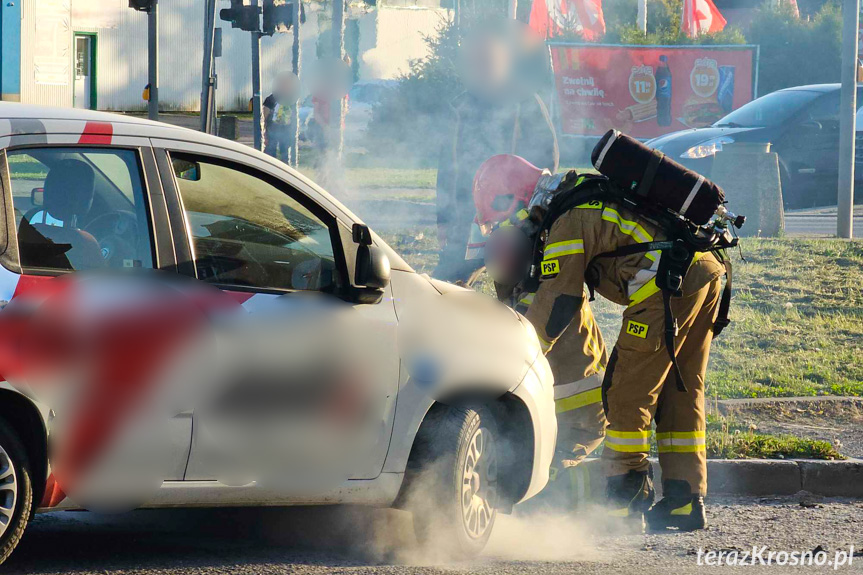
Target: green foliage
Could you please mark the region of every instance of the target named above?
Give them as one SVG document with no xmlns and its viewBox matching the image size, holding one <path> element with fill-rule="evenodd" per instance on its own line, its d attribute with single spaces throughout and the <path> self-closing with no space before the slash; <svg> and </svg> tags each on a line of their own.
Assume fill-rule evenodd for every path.
<svg viewBox="0 0 863 575">
<path fill-rule="evenodd" d="M 841 54 L 841 32 L 842 22 L 841 11 L 836 3 L 828 2 L 809 20 L 796 17 L 785 2 L 776 9 L 766 4 L 756 14 L 747 37 L 749 43 L 760 45 L 760 61 L 759 92 L 763 94 L 790 86 L 832 82 L 838 82 L 840 78 Z"/>
</svg>

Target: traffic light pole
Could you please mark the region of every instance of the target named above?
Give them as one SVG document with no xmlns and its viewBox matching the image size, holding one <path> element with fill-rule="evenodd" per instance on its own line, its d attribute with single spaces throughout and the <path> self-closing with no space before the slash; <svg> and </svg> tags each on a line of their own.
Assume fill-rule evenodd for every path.
<svg viewBox="0 0 863 575">
<path fill-rule="evenodd" d="M 205 19 L 204 44 L 202 70 L 201 115 L 201 130 L 205 133 L 211 134 L 215 133 L 213 122 L 214 117 L 215 95 L 214 55 L 215 33 L 215 23 L 217 4 L 217 0 L 206 0 L 205 9 Z"/>
<path fill-rule="evenodd" d="M 153 0 L 148 15 L 148 75 L 149 89 L 148 112 L 148 118 L 157 121 L 159 118 L 159 102 L 158 81 L 159 77 L 158 66 L 158 39 L 159 35 L 158 24 L 158 0 Z"/>
<path fill-rule="evenodd" d="M 330 122 L 329 129 L 331 134 L 329 144 L 330 152 L 337 165 L 341 161 L 343 142 L 343 135 L 342 130 L 344 109 L 341 96 L 333 94 L 330 104 Z M 342 60 L 344 55 L 344 24 L 345 0 L 332 0 L 332 52 L 335 59 Z"/>
<path fill-rule="evenodd" d="M 301 15 L 300 0 L 294 0 L 293 5 L 293 33 L 292 56 L 292 71 L 299 79 L 301 72 L 301 44 L 300 31 L 301 23 L 300 19 Z M 300 131 L 299 122 L 299 108 L 301 101 L 298 99 L 295 104 L 293 112 L 292 123 L 293 129 L 291 135 L 291 161 L 294 167 L 298 167 L 299 163 L 299 135 Z"/>
<path fill-rule="evenodd" d="M 254 145 L 255 149 L 259 150 L 263 149 L 262 103 L 261 98 L 261 68 L 260 64 L 261 54 L 261 33 L 258 31 L 251 32 L 252 54 L 252 79 L 253 101 L 252 101 Z M 256 5 L 255 0 L 253 0 L 253 5 Z"/>
<path fill-rule="evenodd" d="M 841 238 L 853 238 L 853 213 L 855 146 L 856 84 L 858 50 L 859 0 L 843 0 L 842 60 L 840 104 L 840 139 L 837 222 L 837 236 Z"/>
</svg>

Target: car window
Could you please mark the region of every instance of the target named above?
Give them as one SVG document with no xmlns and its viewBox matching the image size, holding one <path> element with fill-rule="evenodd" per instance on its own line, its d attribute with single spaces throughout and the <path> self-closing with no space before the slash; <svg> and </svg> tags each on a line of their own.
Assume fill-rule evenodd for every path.
<svg viewBox="0 0 863 575">
<path fill-rule="evenodd" d="M 171 158 L 194 247 L 197 277 L 211 283 L 269 289 L 332 291 L 340 286 L 330 227 L 299 202 L 274 185 L 264 176 L 242 167 L 188 155 L 174 153 Z"/>
<path fill-rule="evenodd" d="M 780 125 L 797 113 L 806 105 L 823 94 L 819 92 L 800 90 L 790 90 L 788 91 L 777 91 L 752 101 L 727 115 L 714 124 L 714 126 L 729 125 L 739 127 L 771 127 Z"/>
<path fill-rule="evenodd" d="M 821 124 L 823 130 L 838 131 L 839 127 L 839 92 L 826 95 L 814 101 L 808 108 L 805 115 L 804 120 L 809 120 L 817 122 Z"/>
<path fill-rule="evenodd" d="M 144 195 L 144 185 L 138 155 L 134 150 L 72 147 L 14 149 L 7 152 L 7 158 L 17 230 L 21 265 L 26 268 L 65 270 L 136 267 L 152 268 L 154 264 L 150 227 Z"/>
</svg>

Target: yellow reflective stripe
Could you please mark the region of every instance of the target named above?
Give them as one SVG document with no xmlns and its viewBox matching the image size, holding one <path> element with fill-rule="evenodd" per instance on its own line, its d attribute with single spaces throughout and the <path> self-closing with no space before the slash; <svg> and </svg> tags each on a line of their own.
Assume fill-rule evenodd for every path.
<svg viewBox="0 0 863 575">
<path fill-rule="evenodd" d="M 537 335 L 543 353 L 547 353 L 551 348 L 553 344 L 552 343 L 547 341 L 541 337 L 542 336 Z"/>
<path fill-rule="evenodd" d="M 651 430 L 643 431 L 628 431 L 606 430 L 605 446 L 610 449 L 621 452 L 648 452 L 650 448 L 649 441 L 652 432 Z"/>
<path fill-rule="evenodd" d="M 669 513 L 672 515 L 690 515 L 692 511 L 692 503 L 691 502 L 679 508 L 674 509 Z"/>
<path fill-rule="evenodd" d="M 649 439 L 652 433 L 650 430 L 644 431 L 625 431 L 607 430 L 608 437 L 616 438 L 621 439 Z"/>
<path fill-rule="evenodd" d="M 607 515 L 613 517 L 629 517 L 629 509 L 630 508 L 626 507 L 621 509 L 615 510 L 611 510 L 607 511 Z"/>
<path fill-rule="evenodd" d="M 561 413 L 580 408 L 585 406 L 602 402 L 601 388 L 596 388 L 567 397 L 555 401 L 555 409 L 556 413 Z"/>
<path fill-rule="evenodd" d="M 649 444 L 627 445 L 623 445 L 611 443 L 607 437 L 605 443 L 605 447 L 614 451 L 622 452 L 639 453 L 648 453 L 650 448 Z"/>
<path fill-rule="evenodd" d="M 702 430 L 697 431 L 684 431 L 658 432 L 656 435 L 659 453 L 668 453 L 675 452 L 680 453 L 706 451 L 706 432 Z"/>
<path fill-rule="evenodd" d="M 514 225 L 511 221 L 507 220 L 506 220 L 502 222 L 499 227 L 511 227 Z"/>
<path fill-rule="evenodd" d="M 689 453 L 706 451 L 706 445 L 678 445 L 675 444 L 671 445 L 658 445 L 658 453 Z"/>
<path fill-rule="evenodd" d="M 616 224 L 622 233 L 633 237 L 641 242 L 648 242 L 653 241 L 653 238 L 638 222 L 624 219 L 617 211 L 609 207 L 605 207 L 602 215 L 602 219 Z"/>
<path fill-rule="evenodd" d="M 529 215 L 528 211 L 524 209 L 520 209 L 516 214 L 516 218 L 519 220 L 523 220 L 526 219 Z"/>
<path fill-rule="evenodd" d="M 629 307 L 639 304 L 651 296 L 660 292 L 660 287 L 659 289 L 655 282 L 655 277 L 646 283 L 634 293 L 630 297 L 630 302 Z"/>
<path fill-rule="evenodd" d="M 584 254 L 584 245 L 582 240 L 570 240 L 566 241 L 558 242 L 547 245 L 544 250 L 544 259 L 548 259 L 550 257 L 556 257 L 575 254 Z"/>
<path fill-rule="evenodd" d="M 535 293 L 530 293 L 518 301 L 519 304 L 523 304 L 529 306 L 533 303 L 535 295 Z"/>
</svg>

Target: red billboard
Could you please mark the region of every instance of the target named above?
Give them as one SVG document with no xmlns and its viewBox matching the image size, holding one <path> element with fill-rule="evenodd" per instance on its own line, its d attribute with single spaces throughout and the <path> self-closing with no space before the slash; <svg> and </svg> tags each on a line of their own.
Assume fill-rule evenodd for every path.
<svg viewBox="0 0 863 575">
<path fill-rule="evenodd" d="M 551 48 L 562 133 L 570 135 L 600 135 L 613 127 L 637 138 L 650 138 L 681 129 L 707 126 L 754 98 L 753 74 L 757 48 L 750 46 L 620 46 L 589 44 L 551 44 Z"/>
</svg>

